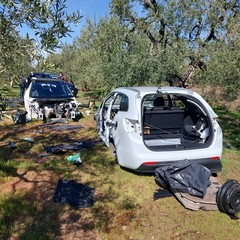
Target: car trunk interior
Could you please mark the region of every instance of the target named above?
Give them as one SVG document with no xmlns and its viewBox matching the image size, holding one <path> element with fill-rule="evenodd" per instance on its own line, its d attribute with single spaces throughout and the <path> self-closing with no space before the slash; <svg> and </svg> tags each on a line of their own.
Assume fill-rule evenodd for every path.
<svg viewBox="0 0 240 240">
<path fill-rule="evenodd" d="M 194 100 L 181 95 L 153 95 L 146 95 L 143 100 L 143 137 L 145 145 L 151 150 L 167 150 L 194 149 L 207 147 L 211 142 L 213 134 L 213 128 L 210 120 L 200 103 L 197 103 L 197 100 Z"/>
</svg>

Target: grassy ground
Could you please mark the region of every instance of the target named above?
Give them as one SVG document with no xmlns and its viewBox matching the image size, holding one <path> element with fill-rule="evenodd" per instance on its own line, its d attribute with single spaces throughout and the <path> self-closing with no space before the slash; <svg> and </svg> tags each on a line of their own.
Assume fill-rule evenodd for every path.
<svg viewBox="0 0 240 240">
<path fill-rule="evenodd" d="M 35 121 L 27 123 L 25 126 L 13 124 L 11 118 L 1 122 L 0 133 L 0 239 L 97 239 L 101 240 L 126 239 L 210 239 L 227 239 L 232 240 L 239 239 L 240 233 L 240 220 L 233 220 L 228 216 L 218 211 L 191 211 L 186 209 L 173 197 L 153 200 L 153 193 L 159 189 L 154 180 L 154 175 L 137 174 L 121 168 L 115 164 L 115 160 L 111 157 L 107 149 L 98 139 L 92 114 L 85 114 L 87 109 L 82 109 L 85 117 L 78 122 L 85 128 L 68 131 L 54 131 L 43 126 L 42 122 Z M 228 179 L 233 178 L 240 182 L 240 153 L 238 149 L 239 145 L 239 114 L 216 109 L 220 117 L 220 121 L 225 136 L 224 141 L 227 145 L 223 153 L 223 172 L 218 175 L 219 182 L 223 183 Z M 82 209 L 73 209 L 69 206 L 53 202 L 52 198 L 59 178 L 72 179 L 95 188 L 94 203 L 93 207 Z M 70 140 L 78 141 L 91 140 L 95 142 L 94 148 L 81 150 L 82 167 L 77 167 L 65 159 L 76 152 L 68 152 L 62 155 L 54 155 L 39 158 L 40 154 L 45 153 L 42 143 L 47 144 L 69 143 Z M 8 145 L 9 140 L 18 146 L 14 149 L 10 149 Z M 30 143 L 22 139 L 28 137 L 34 138 L 36 142 Z M 83 99 L 86 103 L 89 99 Z"/>
</svg>

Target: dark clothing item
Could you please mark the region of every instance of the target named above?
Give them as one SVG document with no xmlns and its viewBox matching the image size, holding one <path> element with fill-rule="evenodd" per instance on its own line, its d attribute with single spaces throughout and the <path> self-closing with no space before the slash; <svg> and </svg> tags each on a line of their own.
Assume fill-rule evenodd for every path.
<svg viewBox="0 0 240 240">
<path fill-rule="evenodd" d="M 94 190 L 94 189 L 86 185 L 77 182 L 73 180 L 64 180 L 60 179 L 58 182 L 56 190 L 53 199 L 56 203 L 57 202 L 65 204 L 69 204 L 71 207 L 76 208 L 84 208 L 92 206 L 94 202 L 93 198 Z"/>
<path fill-rule="evenodd" d="M 21 78 L 20 81 L 19 85 L 20 89 L 20 99 L 24 99 L 24 94 L 27 87 L 27 83 L 25 78 Z"/>
</svg>

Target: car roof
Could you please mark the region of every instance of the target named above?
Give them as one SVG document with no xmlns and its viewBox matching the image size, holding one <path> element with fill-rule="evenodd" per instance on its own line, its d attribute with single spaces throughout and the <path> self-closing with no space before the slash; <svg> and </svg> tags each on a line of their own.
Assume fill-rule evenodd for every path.
<svg viewBox="0 0 240 240">
<path fill-rule="evenodd" d="M 31 81 L 34 82 L 63 82 L 64 84 L 64 81 L 60 79 L 50 78 L 36 78 L 35 77 L 31 78 Z"/>
<path fill-rule="evenodd" d="M 185 88 L 179 87 L 172 87 L 168 86 L 162 87 L 142 86 L 138 87 L 120 87 L 115 90 L 116 91 L 129 91 L 146 94 L 147 93 L 175 93 L 191 95 L 193 94 L 193 91 L 190 90 Z"/>
<path fill-rule="evenodd" d="M 120 92 L 124 94 L 126 94 L 133 97 L 137 95 L 142 98 L 147 95 L 150 94 L 173 94 L 178 94 L 192 97 L 199 100 L 208 110 L 210 114 L 214 119 L 215 117 L 216 119 L 217 115 L 206 101 L 197 93 L 189 89 L 184 88 L 180 87 L 170 87 L 172 86 L 160 87 L 143 86 L 139 87 L 120 87 L 114 90 L 113 92 Z"/>
<path fill-rule="evenodd" d="M 54 73 L 42 72 L 34 72 L 33 75 L 33 77 L 42 78 L 52 78 L 56 79 L 59 78 L 59 74 Z"/>
</svg>

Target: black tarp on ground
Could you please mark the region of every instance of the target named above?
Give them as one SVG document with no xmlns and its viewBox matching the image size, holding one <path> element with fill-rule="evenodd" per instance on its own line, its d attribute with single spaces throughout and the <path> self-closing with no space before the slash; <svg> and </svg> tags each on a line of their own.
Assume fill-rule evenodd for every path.
<svg viewBox="0 0 240 240">
<path fill-rule="evenodd" d="M 84 141 L 75 142 L 73 143 L 68 145 L 64 144 L 53 145 L 47 146 L 46 145 L 42 143 L 43 146 L 47 153 L 52 154 L 61 154 L 65 153 L 69 150 L 77 151 L 81 149 L 89 149 L 93 147 L 95 143 L 91 140 L 86 140 Z"/>
<path fill-rule="evenodd" d="M 156 182 L 165 188 L 167 188 L 174 192 L 179 192 L 188 193 L 193 196 L 204 197 L 206 192 L 207 188 L 211 183 L 209 180 L 211 175 L 211 171 L 203 165 L 192 163 L 187 160 L 185 161 L 180 161 L 176 163 L 169 166 L 164 166 L 156 169 L 155 172 Z"/>
<path fill-rule="evenodd" d="M 76 208 L 84 208 L 91 207 L 94 203 L 93 197 L 94 193 L 94 188 L 92 188 L 86 185 L 77 182 L 73 180 L 64 180 L 60 179 L 58 182 L 53 198 L 54 201 L 57 202 L 64 204 L 69 204 L 71 207 Z"/>
</svg>

